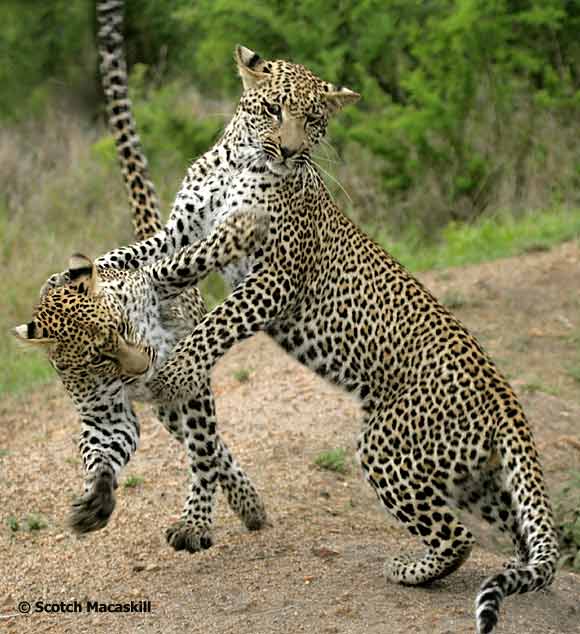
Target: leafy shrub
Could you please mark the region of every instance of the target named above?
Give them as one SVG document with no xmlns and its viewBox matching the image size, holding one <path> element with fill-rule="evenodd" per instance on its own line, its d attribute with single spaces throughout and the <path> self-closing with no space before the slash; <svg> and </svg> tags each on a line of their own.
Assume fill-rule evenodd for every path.
<svg viewBox="0 0 580 634">
<path fill-rule="evenodd" d="M 331 135 L 340 153 L 356 143 L 366 146 L 374 157 L 379 177 L 378 183 L 389 210 L 380 216 L 401 231 L 413 222 L 425 236 L 453 221 L 473 220 L 489 209 L 543 208 L 580 201 L 580 149 L 578 145 L 580 98 L 580 2 L 555 0 L 447 0 L 424 2 L 417 0 L 348 0 L 330 3 L 317 0 L 239 2 L 235 0 L 126 0 L 125 39 L 134 93 L 138 120 L 146 149 L 163 175 L 169 162 L 185 164 L 209 146 L 223 125 L 220 118 L 198 116 L 182 98 L 186 86 L 220 98 L 239 93 L 239 82 L 232 64 L 232 48 L 239 41 L 269 57 L 282 57 L 306 64 L 321 76 L 356 89 L 364 96 L 360 106 L 347 110 L 331 127 Z M 48 103 L 55 93 L 70 94 L 86 107 L 96 101 L 94 2 L 85 0 L 73 3 L 6 2 L 0 10 L 4 26 L 0 39 L 0 72 L 5 98 L 0 115 L 25 117 Z"/>
</svg>

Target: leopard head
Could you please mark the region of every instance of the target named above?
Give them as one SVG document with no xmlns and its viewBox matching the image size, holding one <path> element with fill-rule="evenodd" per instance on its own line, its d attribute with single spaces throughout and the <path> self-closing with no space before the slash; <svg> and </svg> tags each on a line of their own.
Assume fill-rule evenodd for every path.
<svg viewBox="0 0 580 634">
<path fill-rule="evenodd" d="M 359 94 L 341 86 L 336 86 L 319 78 L 303 66 L 282 60 L 270 61 L 262 59 L 258 54 L 242 46 L 238 46 L 235 51 L 235 59 L 244 89 L 236 115 L 244 120 L 260 157 L 271 172 L 284 176 L 309 159 L 310 152 L 324 137 L 330 117 L 345 106 L 359 100 Z"/>
<path fill-rule="evenodd" d="M 118 312 L 99 291 L 99 277 L 93 262 L 85 256 L 78 254 L 71 257 L 68 270 L 69 283 L 49 290 L 35 309 L 32 320 L 15 328 L 13 333 L 21 343 L 29 347 L 41 348 L 46 351 L 48 358 L 72 396 L 94 388 L 99 379 L 128 379 L 143 374 L 150 366 L 150 359 L 145 352 L 125 339 L 124 325 Z"/>
</svg>

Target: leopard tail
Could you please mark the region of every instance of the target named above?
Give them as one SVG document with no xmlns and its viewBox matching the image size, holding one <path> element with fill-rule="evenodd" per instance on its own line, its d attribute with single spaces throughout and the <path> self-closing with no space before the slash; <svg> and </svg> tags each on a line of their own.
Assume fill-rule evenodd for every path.
<svg viewBox="0 0 580 634">
<path fill-rule="evenodd" d="M 525 424 L 518 426 L 518 419 L 525 421 L 523 412 L 517 412 L 512 426 L 498 430 L 497 445 L 501 458 L 505 490 L 511 492 L 511 501 L 516 520 L 517 540 L 520 545 L 517 560 L 502 572 L 487 578 L 481 586 L 476 599 L 477 634 L 492 634 L 495 630 L 502 601 L 511 594 L 538 591 L 548 587 L 553 582 L 560 553 L 551 505 L 545 490 L 543 474 L 531 435 Z"/>
<path fill-rule="evenodd" d="M 163 228 L 161 217 L 159 200 L 153 183 L 149 175 L 147 160 L 142 147 L 132 112 L 132 105 L 128 95 L 128 80 L 126 62 L 123 47 L 123 0 L 98 0 L 96 7 L 98 28 L 97 37 L 101 79 L 105 96 L 107 117 L 110 130 L 113 136 L 132 212 L 134 232 L 139 241 L 152 236 Z"/>
</svg>

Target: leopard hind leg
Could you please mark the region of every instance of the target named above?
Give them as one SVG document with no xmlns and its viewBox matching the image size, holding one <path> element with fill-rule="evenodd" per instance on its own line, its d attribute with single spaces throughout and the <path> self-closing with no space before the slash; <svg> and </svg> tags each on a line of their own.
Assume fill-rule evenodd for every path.
<svg viewBox="0 0 580 634">
<path fill-rule="evenodd" d="M 426 547 L 426 551 L 421 557 L 397 556 L 386 561 L 384 570 L 387 580 L 405 585 L 425 585 L 447 576 L 459 568 L 469 557 L 474 541 L 473 536 L 459 520 L 449 505 L 445 496 L 435 483 L 431 474 L 432 468 L 420 455 L 400 450 L 400 441 L 389 442 L 389 430 L 394 427 L 386 417 L 382 420 L 371 421 L 359 440 L 359 458 L 364 474 L 384 508 L 401 522 L 413 536 L 420 537 Z"/>
<path fill-rule="evenodd" d="M 220 457 L 218 471 L 219 482 L 230 507 L 239 517 L 248 530 L 253 531 L 262 529 L 269 524 L 265 507 L 255 487 L 249 477 L 238 463 L 221 438 L 217 438 L 220 452 Z"/>
<path fill-rule="evenodd" d="M 472 482 L 470 487 L 457 493 L 458 504 L 459 508 L 467 510 L 482 519 L 503 533 L 508 535 L 512 542 L 514 550 L 514 557 L 504 566 L 509 569 L 527 565 L 530 556 L 526 537 L 522 532 L 521 524 L 518 520 L 517 510 L 512 495 L 503 482 L 502 468 L 496 465 L 484 471 L 479 479 Z"/>
<path fill-rule="evenodd" d="M 191 487 L 179 519 L 166 530 L 166 540 L 176 550 L 184 550 L 193 553 L 213 546 L 213 521 L 217 483 L 221 485 L 230 506 L 249 530 L 258 530 L 267 524 L 267 518 L 265 508 L 252 482 L 225 445 L 217 433 L 214 401 L 209 383 L 198 397 L 186 401 L 159 406 L 157 412 L 160 420 L 164 426 L 179 442 L 183 443 L 187 451 L 191 472 Z"/>
</svg>

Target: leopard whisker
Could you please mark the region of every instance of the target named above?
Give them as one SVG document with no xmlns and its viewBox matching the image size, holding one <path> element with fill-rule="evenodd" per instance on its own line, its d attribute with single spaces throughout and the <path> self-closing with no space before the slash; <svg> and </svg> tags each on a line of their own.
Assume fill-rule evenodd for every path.
<svg viewBox="0 0 580 634">
<path fill-rule="evenodd" d="M 318 169 L 319 169 L 332 181 L 337 185 L 344 194 L 348 200 L 352 205 L 353 201 L 351 197 L 346 190 L 342 185 L 337 178 L 334 177 L 334 176 L 315 161 L 313 161 Z"/>
</svg>

